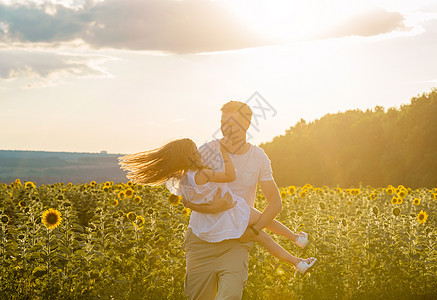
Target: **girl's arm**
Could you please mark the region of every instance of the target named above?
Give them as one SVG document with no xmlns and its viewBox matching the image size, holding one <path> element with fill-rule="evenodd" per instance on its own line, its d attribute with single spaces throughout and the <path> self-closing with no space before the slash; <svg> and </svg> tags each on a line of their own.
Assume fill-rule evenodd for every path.
<svg viewBox="0 0 437 300">
<path fill-rule="evenodd" d="M 204 213 L 218 213 L 229 209 L 234 207 L 238 203 L 233 200 L 232 196 L 228 193 L 225 194 L 224 197 L 221 197 L 221 191 L 220 187 L 219 187 L 215 196 L 211 204 L 194 204 L 186 200 L 185 197 L 182 197 L 182 202 L 185 207 L 197 212 Z"/>
<path fill-rule="evenodd" d="M 229 153 L 226 148 L 226 143 L 224 146 L 220 142 L 220 148 L 225 165 L 225 172 L 218 172 L 214 170 L 210 169 L 202 169 L 195 173 L 195 180 L 196 184 L 201 185 L 205 184 L 208 182 L 218 182 L 222 183 L 231 182 L 236 179 L 236 175 L 234 166 L 230 157 Z"/>
</svg>

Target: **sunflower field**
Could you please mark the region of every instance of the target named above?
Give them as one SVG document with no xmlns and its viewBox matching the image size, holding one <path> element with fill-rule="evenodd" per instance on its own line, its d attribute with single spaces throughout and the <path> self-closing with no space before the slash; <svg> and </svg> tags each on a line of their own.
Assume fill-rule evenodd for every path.
<svg viewBox="0 0 437 300">
<path fill-rule="evenodd" d="M 171 194 L 164 186 L 154 187 L 129 183 L 93 182 L 75 185 L 61 183 L 37 186 L 32 182 L 22 182 L 18 179 L 10 185 L 0 183 L 0 299 L 185 299 L 183 289 L 185 272 L 184 235 L 188 225 L 190 211 L 180 203 L 180 198 Z M 309 234 L 309 245 L 302 250 L 285 238 L 272 235 L 282 246 L 296 256 L 303 258 L 314 256 L 319 260 L 311 273 L 294 277 L 294 267 L 275 259 L 262 247 L 255 245 L 250 253 L 249 276 L 242 299 L 437 299 L 437 229 L 436 225 L 437 189 L 424 188 L 413 190 L 403 186 L 379 188 L 365 187 L 345 189 L 307 185 L 300 187 L 291 186 L 280 189 L 284 210 L 275 218 L 295 232 L 304 231 Z M 258 190 L 256 208 L 262 211 L 268 203 Z"/>
</svg>

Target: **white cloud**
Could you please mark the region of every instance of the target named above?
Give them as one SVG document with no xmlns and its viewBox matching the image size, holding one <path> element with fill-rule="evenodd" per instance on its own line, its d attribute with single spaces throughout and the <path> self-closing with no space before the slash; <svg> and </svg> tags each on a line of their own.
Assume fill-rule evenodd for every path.
<svg viewBox="0 0 437 300">
<path fill-rule="evenodd" d="M 56 81 L 55 79 L 63 78 L 68 76 L 81 77 L 90 77 L 99 78 L 112 76 L 102 66 L 102 64 L 116 58 L 100 55 L 86 55 L 63 52 L 43 51 L 44 50 L 35 51 L 31 51 L 19 49 L 9 49 L 7 50 L 0 50 L 0 78 L 4 79 L 13 80 L 19 78 L 26 78 L 32 81 L 31 87 L 43 86 L 48 85 L 53 85 Z"/>
<path fill-rule="evenodd" d="M 83 7 L 74 9 L 63 5 L 45 2 L 38 4 L 31 2 L 27 4 L 0 5 L 0 22 L 7 24 L 9 28 L 8 32 L 0 33 L 0 42 L 8 43 L 15 42 L 36 43 L 40 42 L 53 43 L 82 39 L 92 47 L 137 50 L 151 50 L 175 53 L 193 53 L 246 48 L 268 44 L 269 40 L 260 36 L 241 22 L 237 17 L 231 14 L 221 1 L 189 0 L 184 1 L 164 0 L 108 0 L 104 1 L 85 1 Z"/>
<path fill-rule="evenodd" d="M 335 28 L 330 31 L 327 35 L 329 37 L 358 36 L 362 36 L 367 37 L 390 33 L 396 31 L 406 31 L 410 30 L 404 24 L 405 19 L 403 15 L 398 12 L 390 12 L 381 8 L 378 8 L 359 13 L 352 16 L 345 20 Z"/>
</svg>

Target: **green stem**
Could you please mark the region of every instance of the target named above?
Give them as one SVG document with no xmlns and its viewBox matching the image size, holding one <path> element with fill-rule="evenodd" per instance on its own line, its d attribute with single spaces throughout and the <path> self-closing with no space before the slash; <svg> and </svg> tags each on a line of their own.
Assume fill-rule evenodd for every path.
<svg viewBox="0 0 437 300">
<path fill-rule="evenodd" d="M 49 291 L 50 291 L 52 283 L 51 272 L 50 273 L 51 265 L 51 259 L 50 255 L 51 251 L 50 246 L 50 237 L 51 231 L 48 227 L 47 230 L 47 236 L 46 251 L 48 259 L 47 260 L 47 272 L 49 279 Z"/>
</svg>

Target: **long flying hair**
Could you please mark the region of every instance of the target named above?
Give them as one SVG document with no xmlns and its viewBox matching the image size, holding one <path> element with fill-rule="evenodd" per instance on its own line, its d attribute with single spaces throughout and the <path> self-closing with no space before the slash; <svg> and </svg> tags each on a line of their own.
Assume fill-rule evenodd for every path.
<svg viewBox="0 0 437 300">
<path fill-rule="evenodd" d="M 119 164 L 123 170 L 129 171 L 127 178 L 131 179 L 134 183 L 141 184 L 146 184 L 157 185 L 162 183 L 171 178 L 179 178 L 183 175 L 190 169 L 196 170 L 209 167 L 202 164 L 200 157 L 196 155 L 197 151 L 196 145 L 190 138 L 184 138 L 169 142 L 159 148 L 134 154 L 127 155 L 118 158 Z"/>
</svg>

